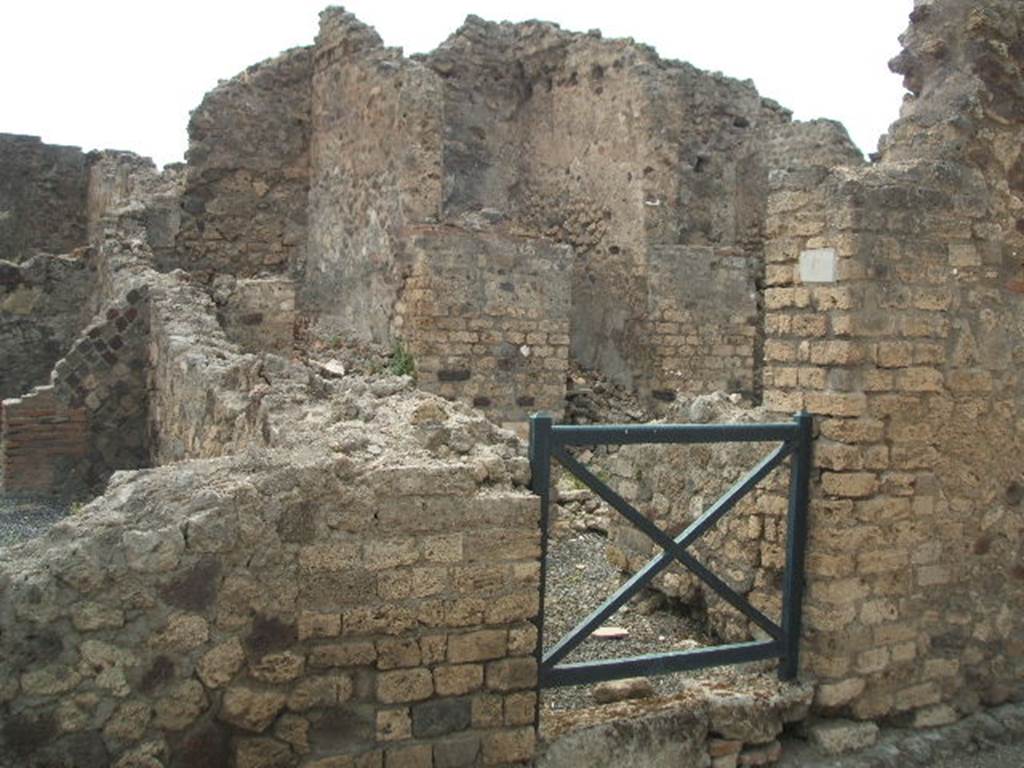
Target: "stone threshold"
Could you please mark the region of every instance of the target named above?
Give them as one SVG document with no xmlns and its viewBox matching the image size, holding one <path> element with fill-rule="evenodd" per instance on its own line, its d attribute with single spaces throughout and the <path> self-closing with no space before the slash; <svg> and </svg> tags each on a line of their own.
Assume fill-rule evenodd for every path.
<svg viewBox="0 0 1024 768">
<path fill-rule="evenodd" d="M 813 743 L 815 725 L 808 725 L 809 740 L 787 738 L 783 740 L 783 755 L 777 768 L 930 768 L 936 761 L 976 753 L 1003 745 L 1024 742 L 1024 701 L 998 706 L 966 717 L 953 724 L 931 728 L 909 728 L 883 727 L 878 732 L 877 741 L 872 747 L 837 756 L 824 755 L 821 748 Z M 852 732 L 865 724 L 848 721 Z M 818 725 L 825 725 L 835 721 L 821 720 Z"/>
</svg>

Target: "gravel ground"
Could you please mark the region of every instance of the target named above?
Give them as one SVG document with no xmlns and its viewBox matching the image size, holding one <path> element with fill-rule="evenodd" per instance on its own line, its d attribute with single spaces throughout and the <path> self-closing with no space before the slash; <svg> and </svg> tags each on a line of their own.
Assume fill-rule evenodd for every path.
<svg viewBox="0 0 1024 768">
<path fill-rule="evenodd" d="M 587 532 L 551 539 L 549 543 L 545 605 L 545 647 L 550 647 L 586 615 L 617 589 L 625 578 L 609 564 L 605 555 L 606 539 L 597 533 Z M 620 639 L 588 639 L 566 658 L 566 663 L 637 655 L 714 643 L 696 617 L 687 616 L 679 607 L 670 604 L 651 610 L 662 598 L 651 592 L 642 592 L 602 625 L 625 628 L 629 635 Z M 542 691 L 542 707 L 552 709 L 562 709 L 593 705 L 590 686 L 572 686 Z M 687 673 L 652 678 L 657 694 L 668 695 L 678 692 L 680 681 Z"/>
<path fill-rule="evenodd" d="M 999 747 L 970 754 L 959 755 L 933 763 L 931 768 L 1024 768 L 1024 743 L 1018 743 Z"/>
<path fill-rule="evenodd" d="M 0 547 L 11 545 L 39 535 L 55 522 L 65 516 L 68 510 L 68 501 L 41 496 L 7 495 L 0 493 Z"/>
</svg>

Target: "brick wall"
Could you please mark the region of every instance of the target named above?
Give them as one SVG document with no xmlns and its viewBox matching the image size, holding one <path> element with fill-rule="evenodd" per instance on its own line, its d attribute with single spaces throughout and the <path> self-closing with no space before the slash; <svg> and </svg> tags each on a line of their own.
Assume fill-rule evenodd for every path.
<svg viewBox="0 0 1024 768">
<path fill-rule="evenodd" d="M 716 391 L 754 393 L 761 381 L 757 380 L 760 322 L 755 277 L 758 270 L 747 255 L 738 249 L 697 246 L 656 246 L 649 252 L 648 318 L 638 326 L 643 346 L 649 351 L 650 359 L 637 377 L 642 394 L 651 401 L 671 401 L 679 394 L 698 394 Z"/>
<path fill-rule="evenodd" d="M 22 397 L 3 400 L 0 404 L 0 456 L 2 460 L 2 489 L 9 493 L 59 493 L 66 490 L 77 491 L 75 480 L 89 452 L 88 421 L 86 409 L 82 407 L 70 408 L 57 397 L 51 385 L 36 388 Z"/>
<path fill-rule="evenodd" d="M 422 228 L 407 232 L 411 269 L 399 301 L 394 334 L 405 341 L 415 361 L 418 384 L 427 390 L 477 406 L 497 421 L 523 420 L 528 413 L 545 409 L 562 412 L 568 363 L 568 313 L 570 288 L 571 250 L 544 240 L 462 231 L 451 228 Z"/>
<path fill-rule="evenodd" d="M 1020 352 L 1011 337 L 1022 313 L 1020 297 L 1008 290 L 1016 270 L 992 221 L 985 184 L 973 170 L 921 163 L 910 167 L 881 167 L 861 176 L 834 172 L 815 190 L 797 194 L 779 180 L 766 295 L 766 403 L 780 411 L 804 407 L 818 415 L 817 468 L 810 534 L 807 668 L 822 680 L 817 703 L 826 708 L 848 707 L 856 716 L 870 717 L 950 703 L 967 712 L 980 700 L 999 701 L 1007 681 L 1021 678 L 1020 624 L 1006 608 L 1024 599 L 1014 542 L 1019 536 L 1020 466 L 1008 457 L 1020 454 L 1021 391 L 1014 361 Z M 802 283 L 798 263 L 801 252 L 824 248 L 835 249 L 838 280 L 833 283 Z"/>
<path fill-rule="evenodd" d="M 146 423 L 148 405 L 146 359 L 148 328 L 147 290 L 143 288 L 129 290 L 120 303 L 108 305 L 100 317 L 85 328 L 65 356 L 54 365 L 50 386 L 38 387 L 21 400 L 12 400 L 15 415 L 42 409 L 51 415 L 41 417 L 40 429 L 33 429 L 20 418 L 13 422 L 5 421 L 2 436 L 6 450 L 30 457 L 40 465 L 32 471 L 33 487 L 41 491 L 78 493 L 99 487 L 115 470 L 146 466 L 150 460 Z M 14 491 L 23 484 L 24 465 L 5 460 L 3 488 Z M 55 433 L 44 426 L 54 419 L 68 420 L 54 443 Z"/>
</svg>

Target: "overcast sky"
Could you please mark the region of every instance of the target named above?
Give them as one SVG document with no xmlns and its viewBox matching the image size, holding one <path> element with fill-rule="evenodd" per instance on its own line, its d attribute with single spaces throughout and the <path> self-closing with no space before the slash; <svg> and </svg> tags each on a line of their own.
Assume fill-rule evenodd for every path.
<svg viewBox="0 0 1024 768">
<path fill-rule="evenodd" d="M 287 48 L 312 43 L 324 0 L 241 1 L 233 0 L 57 0 L 0 0 L 0 132 L 40 135 L 47 142 L 94 148 L 128 149 L 154 158 L 160 165 L 183 159 L 188 114 L 215 83 Z M 863 151 L 874 151 L 879 136 L 897 116 L 903 92 L 899 77 L 888 72 L 886 61 L 900 51 L 897 36 L 903 31 L 914 0 L 699 0 L 603 2 L 568 0 L 435 0 L 429 3 L 388 0 L 352 0 L 345 7 L 378 30 L 385 42 L 411 53 L 434 49 L 470 12 L 491 20 L 550 19 L 571 30 L 601 29 L 606 37 L 630 37 L 655 46 L 663 57 L 679 59 L 741 79 L 753 79 L 760 92 L 793 110 L 796 118 L 830 117 L 842 121 Z"/>
</svg>

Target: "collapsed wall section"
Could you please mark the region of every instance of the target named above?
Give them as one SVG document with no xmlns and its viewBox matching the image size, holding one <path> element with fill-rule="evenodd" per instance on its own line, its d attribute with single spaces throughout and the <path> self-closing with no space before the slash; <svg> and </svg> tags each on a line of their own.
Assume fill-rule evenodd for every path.
<svg viewBox="0 0 1024 768">
<path fill-rule="evenodd" d="M 0 260 L 20 262 L 39 250 L 48 253 L 66 253 L 87 243 L 86 198 L 88 179 L 87 157 L 79 148 L 45 144 L 37 137 L 0 133 L 0 168 L 5 169 L 0 179 Z"/>
<path fill-rule="evenodd" d="M 86 308 L 96 281 L 93 253 L 87 249 L 80 249 L 67 256 L 56 256 L 40 253 L 20 263 L 0 261 L 0 360 L 0 400 L 25 394 L 34 386 L 47 384 L 52 367 L 69 348 L 87 318 Z"/>
<path fill-rule="evenodd" d="M 3 460 L 3 489 L 9 492 L 59 493 L 73 495 L 96 489 L 116 470 L 143 467 L 149 464 L 149 448 L 146 436 L 147 397 L 146 358 L 148 330 L 147 289 L 139 288 L 128 291 L 121 301 L 107 305 L 101 318 L 88 325 L 66 354 L 54 365 L 49 385 L 37 387 L 18 398 L 3 400 L 3 423 L 0 432 L 0 450 Z"/>
</svg>

